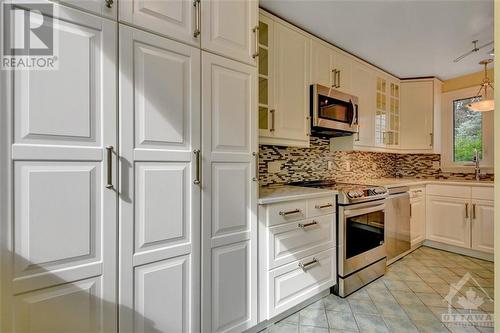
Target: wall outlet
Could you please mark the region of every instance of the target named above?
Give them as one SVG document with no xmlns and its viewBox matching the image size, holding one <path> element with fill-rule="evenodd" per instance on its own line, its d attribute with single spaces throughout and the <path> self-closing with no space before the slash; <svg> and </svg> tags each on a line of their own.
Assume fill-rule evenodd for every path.
<svg viewBox="0 0 500 333">
<path fill-rule="evenodd" d="M 273 161 L 268 163 L 268 173 L 279 173 L 281 170 L 281 166 L 282 168 L 283 161 Z"/>
<path fill-rule="evenodd" d="M 350 161 L 346 161 L 345 165 L 346 169 L 346 171 L 350 172 L 351 170 L 351 165 Z"/>
<path fill-rule="evenodd" d="M 432 168 L 435 169 L 439 169 L 440 167 L 440 161 L 433 161 L 432 164 Z"/>
<path fill-rule="evenodd" d="M 328 170 L 332 170 L 334 169 L 334 165 L 333 161 L 328 161 L 327 164 L 327 168 Z"/>
</svg>

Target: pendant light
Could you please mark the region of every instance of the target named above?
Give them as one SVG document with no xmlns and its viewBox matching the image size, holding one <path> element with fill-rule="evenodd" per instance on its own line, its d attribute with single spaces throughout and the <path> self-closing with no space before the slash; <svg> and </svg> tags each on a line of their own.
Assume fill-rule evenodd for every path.
<svg viewBox="0 0 500 333">
<path fill-rule="evenodd" d="M 479 64 L 484 65 L 484 76 L 483 81 L 477 94 L 475 97 L 477 99 L 481 98 L 482 100 L 468 104 L 468 108 L 472 111 L 481 112 L 493 111 L 495 107 L 493 96 L 488 100 L 488 87 L 493 91 L 493 86 L 490 80 L 487 76 L 487 65 L 493 61 L 492 59 L 486 59 L 479 62 Z M 484 94 L 481 93 L 484 89 Z"/>
</svg>

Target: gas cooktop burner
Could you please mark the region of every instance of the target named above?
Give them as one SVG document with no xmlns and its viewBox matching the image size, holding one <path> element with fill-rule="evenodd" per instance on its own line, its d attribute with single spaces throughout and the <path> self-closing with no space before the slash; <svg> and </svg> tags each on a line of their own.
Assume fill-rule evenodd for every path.
<svg viewBox="0 0 500 333">
<path fill-rule="evenodd" d="M 315 181 L 290 182 L 289 185 L 296 186 L 311 187 L 335 190 L 339 192 L 338 199 L 338 203 L 343 205 L 376 200 L 384 199 L 388 196 L 386 187 L 366 185 L 347 183 L 341 183 L 330 180 L 313 180 Z"/>
</svg>

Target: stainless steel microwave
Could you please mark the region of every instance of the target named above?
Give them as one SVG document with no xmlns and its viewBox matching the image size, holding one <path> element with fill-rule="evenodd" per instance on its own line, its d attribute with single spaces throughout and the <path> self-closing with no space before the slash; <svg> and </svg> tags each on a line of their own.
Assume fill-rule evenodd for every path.
<svg viewBox="0 0 500 333">
<path fill-rule="evenodd" d="M 358 97 L 347 94 L 331 88 L 316 84 L 310 86 L 311 131 L 311 133 L 321 136 L 339 136 L 350 135 L 358 132 Z"/>
</svg>

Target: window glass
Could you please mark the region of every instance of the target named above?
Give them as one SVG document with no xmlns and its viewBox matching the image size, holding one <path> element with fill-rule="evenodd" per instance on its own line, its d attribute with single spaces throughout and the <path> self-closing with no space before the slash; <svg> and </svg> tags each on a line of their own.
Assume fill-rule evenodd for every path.
<svg viewBox="0 0 500 333">
<path fill-rule="evenodd" d="M 475 102 L 480 100 L 480 97 L 470 97 L 472 98 L 461 99 L 453 101 L 453 157 L 455 162 L 471 162 L 474 154 L 474 149 L 477 149 L 481 159 L 482 155 L 483 142 L 482 133 L 482 113 L 469 110 L 467 106 L 470 103 Z"/>
</svg>

